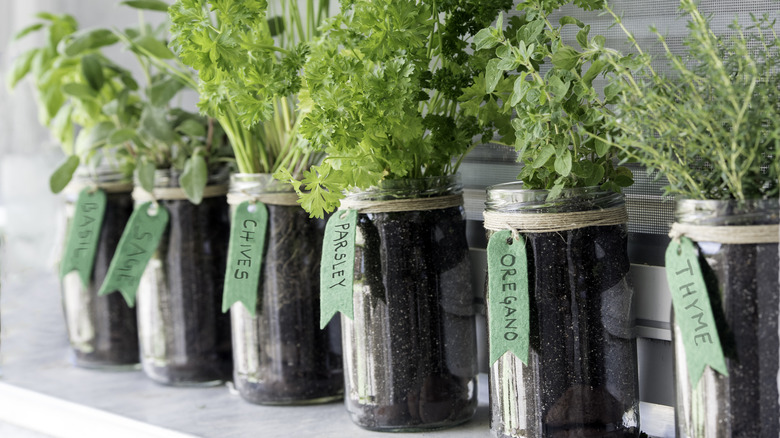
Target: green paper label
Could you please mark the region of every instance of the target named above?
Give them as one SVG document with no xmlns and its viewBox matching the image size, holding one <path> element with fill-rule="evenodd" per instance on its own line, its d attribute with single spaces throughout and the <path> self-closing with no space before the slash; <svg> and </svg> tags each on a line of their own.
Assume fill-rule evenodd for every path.
<svg viewBox="0 0 780 438">
<path fill-rule="evenodd" d="M 106 194 L 101 190 L 93 190 L 86 188 L 80 192 L 74 207 L 75 212 L 69 228 L 60 269 L 61 278 L 73 270 L 77 270 L 85 288 L 90 281 L 106 206 Z"/>
<path fill-rule="evenodd" d="M 263 254 L 268 218 L 267 207 L 262 203 L 243 202 L 235 209 L 232 219 L 229 243 L 228 256 L 225 278 L 222 311 L 227 312 L 234 303 L 241 302 L 253 317 L 255 316 L 258 298 L 258 288 L 263 258 Z"/>
<path fill-rule="evenodd" d="M 320 276 L 320 293 L 321 301 L 320 325 L 323 329 L 336 313 L 341 312 L 352 320 L 353 316 L 353 294 L 355 242 L 357 223 L 357 210 L 344 210 L 335 212 L 330 218 L 327 223 L 324 236 Z"/>
<path fill-rule="evenodd" d="M 694 243 L 685 236 L 678 240 L 673 240 L 667 248 L 665 258 L 666 270 L 675 316 L 675 323 L 680 329 L 684 346 L 689 377 L 692 385 L 696 387 L 707 365 L 726 377 L 728 373 L 710 301 L 698 259 L 698 253 Z"/>
<path fill-rule="evenodd" d="M 98 294 L 103 295 L 116 291 L 122 294 L 129 306 L 134 306 L 137 289 L 146 266 L 156 249 L 169 220 L 169 215 L 166 209 L 158 204 L 155 208 L 151 202 L 146 202 L 135 208 L 124 230 L 115 253 L 109 266 L 107 276 Z"/>
<path fill-rule="evenodd" d="M 491 365 L 507 352 L 511 352 L 524 363 L 528 363 L 529 339 L 529 298 L 528 271 L 525 239 L 521 236 L 519 240 L 514 240 L 511 231 L 499 231 L 492 235 L 487 247 L 488 267 L 488 296 L 489 352 Z"/>
</svg>

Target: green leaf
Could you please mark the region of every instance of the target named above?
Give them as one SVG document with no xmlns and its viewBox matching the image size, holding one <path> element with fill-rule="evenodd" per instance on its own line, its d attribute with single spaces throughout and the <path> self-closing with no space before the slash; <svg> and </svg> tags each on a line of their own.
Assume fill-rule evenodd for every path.
<svg viewBox="0 0 780 438">
<path fill-rule="evenodd" d="M 614 82 L 610 82 L 606 87 L 605 85 L 604 91 L 605 99 L 607 103 L 612 103 L 616 96 L 617 97 L 620 92 L 622 88 L 620 83 Z"/>
<path fill-rule="evenodd" d="M 618 186 L 623 187 L 628 187 L 630 186 L 634 183 L 633 178 L 625 175 L 617 175 L 613 180 Z"/>
<path fill-rule="evenodd" d="M 572 168 L 572 155 L 570 150 L 566 150 L 562 155 L 556 157 L 554 164 L 555 171 L 562 177 L 568 177 L 571 172 Z"/>
<path fill-rule="evenodd" d="M 126 0 L 119 3 L 130 7 L 138 9 L 158 11 L 167 12 L 169 5 L 165 2 L 157 0 Z"/>
<path fill-rule="evenodd" d="M 79 156 L 74 155 L 70 155 L 65 160 L 54 172 L 51 176 L 49 182 L 50 188 L 53 193 L 59 193 L 67 186 L 70 181 L 80 162 Z"/>
<path fill-rule="evenodd" d="M 588 37 L 590 29 L 590 25 L 587 25 L 578 31 L 576 35 L 576 39 L 579 44 L 583 49 L 588 47 Z"/>
<path fill-rule="evenodd" d="M 134 139 L 137 134 L 135 130 L 130 128 L 121 128 L 115 130 L 109 135 L 107 139 L 107 143 L 111 145 L 121 145 L 125 143 Z"/>
<path fill-rule="evenodd" d="M 600 184 L 605 174 L 605 170 L 603 166 L 598 164 L 594 164 L 593 171 L 591 175 L 586 181 L 586 185 L 590 186 L 594 186 Z"/>
<path fill-rule="evenodd" d="M 596 60 L 592 62 L 590 67 L 583 77 L 583 81 L 586 85 L 591 86 L 593 81 L 609 64 L 605 61 L 600 60 Z"/>
<path fill-rule="evenodd" d="M 91 150 L 104 145 L 109 135 L 114 131 L 115 127 L 111 122 L 104 121 L 94 126 L 87 128 L 83 128 L 79 133 L 75 147 L 75 154 L 82 156 L 88 154 Z"/>
<path fill-rule="evenodd" d="M 135 170 L 136 178 L 141 186 L 141 188 L 148 192 L 152 192 L 155 184 L 155 175 L 156 167 L 155 163 L 150 160 L 145 156 L 142 156 L 137 165 Z"/>
<path fill-rule="evenodd" d="M 72 40 L 67 44 L 65 46 L 63 52 L 66 56 L 73 57 L 77 56 L 87 51 L 114 44 L 120 39 L 111 31 L 106 29 L 95 29 L 76 34 Z"/>
<path fill-rule="evenodd" d="M 500 60 L 496 67 L 501 71 L 505 71 L 512 70 L 516 69 L 519 65 L 514 59 L 509 59 L 505 58 Z"/>
<path fill-rule="evenodd" d="M 18 82 L 30 72 L 33 60 L 38 53 L 40 49 L 32 49 L 25 52 L 15 58 L 10 68 L 10 73 L 7 78 L 7 85 L 9 89 L 14 89 Z"/>
<path fill-rule="evenodd" d="M 52 119 L 49 126 L 51 131 L 54 136 L 61 144 L 61 146 L 66 155 L 73 155 L 74 136 L 75 128 L 72 120 L 72 116 L 74 109 L 71 104 L 64 104 Z"/>
<path fill-rule="evenodd" d="M 174 53 L 161 41 L 150 35 L 144 35 L 133 40 L 132 41 L 135 51 L 139 51 L 144 54 L 161 59 L 174 59 L 175 57 Z"/>
<path fill-rule="evenodd" d="M 552 55 L 552 62 L 555 67 L 566 70 L 571 70 L 576 66 L 578 61 L 580 57 L 580 53 L 579 53 L 571 47 L 567 46 L 559 48 L 557 52 Z"/>
<path fill-rule="evenodd" d="M 559 19 L 559 23 L 562 27 L 568 24 L 574 24 L 581 28 L 582 28 L 586 25 L 583 22 L 573 17 L 569 16 L 564 16 Z"/>
<path fill-rule="evenodd" d="M 138 89 L 138 84 L 130 74 L 126 72 L 124 72 L 120 75 L 120 79 L 123 84 L 129 89 L 134 91 Z"/>
<path fill-rule="evenodd" d="M 83 100 L 94 100 L 97 96 L 97 92 L 91 87 L 89 85 L 76 83 L 67 83 L 62 85 L 62 92 L 72 97 Z"/>
<path fill-rule="evenodd" d="M 494 47 L 499 41 L 497 37 L 493 34 L 493 30 L 490 28 L 484 28 L 477 33 L 473 38 L 473 42 L 475 46 L 475 50 L 489 49 Z"/>
<path fill-rule="evenodd" d="M 604 48 L 606 44 L 606 38 L 602 35 L 598 35 L 594 37 L 593 37 L 591 41 L 597 48 Z"/>
<path fill-rule="evenodd" d="M 555 101 L 560 101 L 564 99 L 569 89 L 569 82 L 564 82 L 558 75 L 554 75 L 549 78 L 548 83 L 549 90 L 553 93 L 555 97 Z"/>
<path fill-rule="evenodd" d="M 553 200 L 558 198 L 562 192 L 564 188 L 564 183 L 562 182 L 558 182 L 560 183 L 555 183 L 548 193 L 547 200 Z"/>
<path fill-rule="evenodd" d="M 513 107 L 517 105 L 523 98 L 528 90 L 529 90 L 532 85 L 525 80 L 526 76 L 525 74 L 522 74 L 516 78 L 514 83 L 513 92 L 510 98 L 510 105 Z"/>
<path fill-rule="evenodd" d="M 545 26 L 545 19 L 536 19 L 524 25 L 518 30 L 517 37 L 518 42 L 523 41 L 521 42 L 530 43 L 536 39 L 543 31 Z"/>
<path fill-rule="evenodd" d="M 184 168 L 180 178 L 181 186 L 190 201 L 194 204 L 199 204 L 202 200 L 203 192 L 208 180 L 208 170 L 206 161 L 201 154 L 195 154 L 185 162 Z"/>
<path fill-rule="evenodd" d="M 81 60 L 82 72 L 88 83 L 94 91 L 99 92 L 105 82 L 105 77 L 103 71 L 102 64 L 97 56 L 91 54 L 83 57 Z"/>
<path fill-rule="evenodd" d="M 164 108 L 147 105 L 142 112 L 140 123 L 140 128 L 142 132 L 164 143 L 169 144 L 174 140 L 175 134 L 172 129 L 168 120 L 166 112 Z"/>
<path fill-rule="evenodd" d="M 534 160 L 531 165 L 532 168 L 537 169 L 543 167 L 547 162 L 555 153 L 555 148 L 551 145 L 545 145 L 541 150 Z"/>
<path fill-rule="evenodd" d="M 175 128 L 176 130 L 192 138 L 197 138 L 206 136 L 206 129 L 202 123 L 200 123 L 193 119 L 187 119 Z"/>
<path fill-rule="evenodd" d="M 153 84 L 149 91 L 152 105 L 160 107 L 167 105 L 170 101 L 180 90 L 184 88 L 184 84 L 176 78 L 166 78 L 165 80 L 159 81 Z"/>
<path fill-rule="evenodd" d="M 594 148 L 598 156 L 598 157 L 602 157 L 607 154 L 610 148 L 609 144 L 599 139 L 595 139 L 594 144 Z"/>
<path fill-rule="evenodd" d="M 26 27 L 21 30 L 15 34 L 12 38 L 13 41 L 15 41 L 22 38 L 27 35 L 31 33 L 41 29 L 45 25 L 42 23 L 37 23 Z"/>
<path fill-rule="evenodd" d="M 499 69 L 498 66 L 501 60 L 497 58 L 494 58 L 487 62 L 486 71 L 486 94 L 489 94 L 493 92 L 499 80 L 503 74 L 503 70 Z"/>
</svg>

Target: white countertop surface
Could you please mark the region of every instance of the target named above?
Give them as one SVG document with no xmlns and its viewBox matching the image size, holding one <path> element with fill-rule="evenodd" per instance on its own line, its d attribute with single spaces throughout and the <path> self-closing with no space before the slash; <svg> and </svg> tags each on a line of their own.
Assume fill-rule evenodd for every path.
<svg viewBox="0 0 780 438">
<path fill-rule="evenodd" d="M 0 307 L 2 328 L 0 350 L 0 434 L 4 437 L 36 437 L 41 436 L 86 438 L 157 437 L 277 437 L 308 436 L 328 438 L 377 437 L 383 434 L 364 430 L 351 422 L 342 403 L 287 407 L 251 405 L 224 386 L 208 388 L 175 388 L 158 385 L 145 378 L 141 371 L 107 372 L 75 368 L 68 361 L 68 345 L 57 280 L 50 272 L 20 274 L 4 281 L 0 293 Z M 462 426 L 433 432 L 392 434 L 399 437 L 490 437 L 487 398 L 487 375 L 480 376 L 478 409 L 473 419 Z M 670 407 L 641 403 L 642 430 L 652 436 L 673 437 L 673 411 Z"/>
</svg>

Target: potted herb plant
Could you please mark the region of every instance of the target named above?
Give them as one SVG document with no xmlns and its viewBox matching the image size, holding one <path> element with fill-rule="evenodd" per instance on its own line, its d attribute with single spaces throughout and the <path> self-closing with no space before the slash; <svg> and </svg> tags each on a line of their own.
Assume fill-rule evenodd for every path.
<svg viewBox="0 0 780 438">
<path fill-rule="evenodd" d="M 512 17 L 506 30 L 499 19 L 497 25 L 480 31 L 475 37 L 476 48 L 494 49 L 495 57 L 487 63 L 486 92 L 494 91 L 506 74 L 512 79 L 503 85 L 511 93 L 506 104 L 514 110 L 515 147 L 523 167 L 517 181 L 489 187 L 484 218 L 488 236 L 488 311 L 490 366 L 491 429 L 497 437 L 542 436 L 637 436 L 639 432 L 639 407 L 636 350 L 632 310 L 632 291 L 625 280 L 630 266 L 627 251 L 627 215 L 621 189 L 633 183 L 631 171 L 615 164 L 620 150 L 602 139 L 612 134 L 610 96 L 601 97 L 592 81 L 617 67 L 627 69 L 633 61 L 605 46 L 605 37 L 590 34 L 590 26 L 574 16 L 562 16 L 554 22 L 551 17 L 570 2 L 530 1 L 517 4 L 519 15 Z M 581 12 L 601 9 L 603 1 L 574 2 Z M 562 35 L 576 29 L 576 46 L 567 44 Z"/>
<path fill-rule="evenodd" d="M 618 116 L 611 121 L 619 135 L 610 139 L 640 163 L 668 179 L 667 192 L 677 196 L 675 218 L 670 235 L 672 239 L 666 254 L 666 270 L 673 302 L 673 341 L 675 356 L 676 430 L 678 437 L 774 436 L 780 433 L 780 408 L 776 378 L 779 366 L 776 351 L 780 341 L 778 331 L 778 225 L 780 214 L 778 203 L 780 167 L 777 148 L 780 141 L 780 115 L 777 107 L 780 58 L 780 44 L 774 36 L 774 17 L 757 17 L 748 29 L 733 22 L 734 36 L 717 37 L 693 0 L 680 1 L 689 21 L 685 58 L 672 53 L 664 38 L 658 34 L 674 73 L 668 77 L 659 74 L 637 45 L 643 70 L 635 78 L 617 67 L 611 86 Z M 618 25 L 623 26 L 619 16 L 613 14 Z M 631 43 L 637 42 L 626 28 Z"/>
<path fill-rule="evenodd" d="M 357 0 L 342 5 L 342 11 L 325 26 L 323 37 L 313 44 L 304 69 L 304 87 L 299 97 L 306 110 L 299 131 L 316 148 L 329 156 L 299 179 L 282 168 L 276 175 L 292 183 L 305 209 L 317 217 L 340 206 L 329 221 L 324 244 L 321 280 L 321 322 L 325 325 L 338 310 L 347 314 L 341 317 L 345 363 L 345 403 L 353 421 L 363 428 L 387 431 L 425 430 L 455 425 L 469 420 L 476 409 L 475 310 L 473 304 L 461 187 L 456 174 L 461 159 L 474 146 L 474 136 L 492 132 L 488 107 L 500 122 L 508 122 L 508 114 L 498 107 L 496 96 L 471 87 L 484 81 L 485 56 L 467 53 L 469 38 L 512 4 L 507 1 L 475 1 L 449 2 Z M 472 104 L 470 112 L 458 109 L 459 103 Z"/>
<path fill-rule="evenodd" d="M 114 33 L 137 57 L 147 83 L 136 105 L 139 118 L 137 127 L 116 132 L 108 140 L 112 142 L 130 143 L 138 161 L 134 194 L 137 207 L 127 227 L 101 294 L 120 290 L 133 305 L 136 289 L 121 282 L 127 266 L 147 266 L 137 283 L 138 321 L 142 363 L 145 373 L 156 382 L 171 385 L 212 385 L 229 379 L 232 368 L 232 355 L 229 319 L 220 312 L 220 296 L 225 270 L 229 229 L 229 214 L 226 200 L 229 150 L 224 144 L 221 129 L 212 119 L 187 112 L 173 105 L 172 101 L 183 88 L 196 86 L 189 72 L 166 46 L 166 21 L 156 28 L 143 23 L 137 28 Z M 135 262 L 135 239 L 152 231 L 143 228 L 140 217 L 147 212 L 147 208 L 156 209 L 150 216 L 169 219 L 158 228 L 155 243 L 149 246 L 149 262 Z M 168 10 L 165 2 L 128 2 L 128 5 L 139 9 Z"/>
<path fill-rule="evenodd" d="M 66 159 L 50 178 L 52 192 L 66 191 L 67 238 L 60 265 L 63 305 L 74 364 L 90 368 L 135 368 L 139 359 L 135 312 L 118 296 L 100 297 L 97 292 L 103 280 L 125 224 L 132 210 L 131 179 L 136 157 L 123 145 L 113 145 L 107 140 L 115 131 L 134 126 L 139 118 L 132 105 L 137 99 L 137 85 L 130 72 L 116 64 L 103 55 L 100 48 L 117 43 L 117 38 L 108 30 L 96 29 L 79 31 L 77 22 L 72 16 L 39 13 L 41 21 L 18 32 L 17 39 L 34 32 L 44 32 L 43 44 L 27 51 L 16 59 L 9 75 L 9 86 L 13 88 L 24 77 L 32 78 L 38 103 L 40 119 L 61 145 Z"/>
<path fill-rule="evenodd" d="M 172 46 L 184 62 L 198 71 L 201 110 L 221 121 L 235 154 L 238 173 L 231 175 L 229 199 L 233 216 L 229 257 L 224 290 L 223 311 L 230 309 L 233 331 L 235 386 L 242 397 L 250 402 L 265 404 L 296 404 L 325 402 L 342 398 L 343 386 L 339 323 L 335 322 L 320 330 L 317 319 L 319 312 L 319 264 L 324 221 L 310 218 L 298 205 L 297 197 L 290 187 L 274 180 L 271 174 L 283 166 L 299 176 L 321 158 L 298 135 L 301 111 L 296 95 L 300 87 L 299 71 L 308 51 L 308 45 L 318 34 L 319 24 L 328 13 L 329 2 L 308 0 L 299 6 L 299 1 L 260 2 L 226 5 L 216 1 L 179 0 L 170 10 L 173 36 Z"/>
</svg>

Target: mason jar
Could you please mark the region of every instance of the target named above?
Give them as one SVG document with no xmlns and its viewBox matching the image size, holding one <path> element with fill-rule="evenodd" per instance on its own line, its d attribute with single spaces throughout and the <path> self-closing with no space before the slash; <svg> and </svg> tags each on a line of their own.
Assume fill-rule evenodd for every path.
<svg viewBox="0 0 780 438">
<path fill-rule="evenodd" d="M 65 191 L 66 202 L 65 207 L 66 230 L 70 229 L 75 212 L 75 204 L 81 189 L 91 187 L 106 192 L 106 205 L 93 266 L 88 285 L 84 285 L 77 271 L 72 271 L 61 277 L 62 302 L 70 345 L 71 361 L 78 367 L 117 370 L 138 368 L 140 359 L 138 341 L 136 311 L 128 306 L 121 294 L 97 295 L 107 273 L 109 266 L 126 224 L 133 210 L 132 183 L 128 177 L 120 172 L 101 169 L 90 172 L 81 167 Z"/>
<path fill-rule="evenodd" d="M 203 386 L 219 384 L 230 379 L 232 368 L 232 354 L 229 316 L 221 311 L 222 288 L 225 272 L 229 231 L 229 211 L 226 199 L 228 174 L 226 170 L 210 174 L 204 197 L 199 205 L 192 204 L 180 190 L 166 190 L 179 188 L 179 173 L 169 168 L 155 171 L 155 199 L 169 214 L 169 221 L 159 243 L 142 276 L 137 293 L 137 306 L 143 369 L 147 376 L 159 383 L 178 386 Z M 136 197 L 139 204 L 145 196 Z"/>
<path fill-rule="evenodd" d="M 233 210 L 244 201 L 265 203 L 268 213 L 264 251 L 254 317 L 240 301 L 231 306 L 234 371 L 234 384 L 240 395 L 247 401 L 260 404 L 308 404 L 329 402 L 343 398 L 343 376 L 340 323 L 334 319 L 321 331 L 319 325 L 320 261 L 325 220 L 310 218 L 297 202 L 297 196 L 290 186 L 277 181 L 269 174 L 232 174 L 230 181 L 229 201 Z"/>
<path fill-rule="evenodd" d="M 466 221 L 461 197 L 462 187 L 457 176 L 418 179 L 384 180 L 378 188 L 350 193 L 341 205 L 343 209 L 351 202 L 373 203 L 391 201 L 420 201 L 420 205 L 409 211 L 359 213 L 355 246 L 354 285 L 354 321 L 342 315 L 345 379 L 345 403 L 353 421 L 366 429 L 385 431 L 413 431 L 448 427 L 468 421 L 474 414 L 477 403 L 475 302 L 471 287 L 469 249 L 466 239 Z M 441 199 L 455 199 L 447 208 L 428 208 Z"/>
<path fill-rule="evenodd" d="M 548 200 L 548 190 L 526 190 L 519 181 L 492 186 L 487 189 L 486 228 L 489 214 L 499 214 L 509 223 L 515 220 L 532 232 L 515 228 L 525 241 L 527 258 L 529 314 L 529 344 L 527 365 L 512 354 L 505 354 L 490 365 L 489 380 L 492 436 L 504 438 L 577 436 L 588 437 L 633 437 L 639 435 L 639 402 L 635 331 L 632 304 L 633 292 L 625 280 L 629 269 L 627 249 L 627 230 L 623 196 L 597 187 L 566 189 L 555 200 Z M 498 228 L 506 229 L 503 224 L 487 232 L 489 238 Z"/>
<path fill-rule="evenodd" d="M 775 231 L 773 243 L 719 243 L 714 235 L 709 242 L 706 236 L 694 239 L 699 252 L 699 261 L 707 289 L 725 359 L 728 377 L 707 367 L 698 383 L 691 382 L 687 369 L 688 364 L 679 326 L 673 317 L 673 340 L 675 359 L 676 427 L 678 437 L 780 437 L 780 404 L 778 392 L 778 376 L 780 372 L 780 336 L 778 332 L 778 314 L 780 310 L 780 288 L 778 284 L 778 237 Z M 677 201 L 675 215 L 677 224 L 721 227 L 732 226 L 777 225 L 780 221 L 780 210 L 778 200 L 721 201 L 684 199 Z"/>
</svg>

